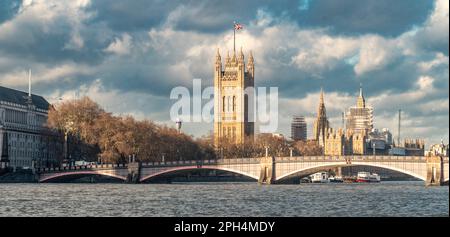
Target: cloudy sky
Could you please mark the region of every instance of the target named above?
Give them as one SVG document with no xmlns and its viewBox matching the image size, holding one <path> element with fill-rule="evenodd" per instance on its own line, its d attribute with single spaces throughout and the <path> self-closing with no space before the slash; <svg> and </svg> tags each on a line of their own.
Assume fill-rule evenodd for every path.
<svg viewBox="0 0 450 237">
<path fill-rule="evenodd" d="M 388 128 L 397 135 L 397 109 L 403 109 L 402 136 L 412 138 L 425 137 L 428 144 L 439 142 L 442 137 L 448 143 L 449 132 L 449 0 L 428 1 L 416 0 L 313 0 L 195 1 L 135 0 L 131 1 L 103 0 L 0 0 L 0 85 L 22 90 L 27 88 L 27 69 L 33 70 L 33 92 L 45 96 L 50 102 L 56 102 L 59 97 L 66 99 L 87 95 L 97 101 L 105 108 L 118 114 L 130 114 L 140 119 L 146 118 L 173 126 L 169 116 L 169 110 L 174 101 L 169 98 L 171 89 L 177 86 L 192 87 L 192 78 L 201 78 L 204 86 L 211 86 L 215 51 L 219 47 L 223 55 L 233 47 L 232 24 L 236 20 L 244 25 L 244 30 L 237 34 L 236 45 L 245 51 L 253 50 L 256 70 L 256 86 L 279 86 L 279 132 L 289 135 L 291 115 L 306 115 L 310 133 L 319 98 L 320 86 L 324 88 L 327 111 L 333 127 L 341 126 L 341 112 L 356 103 L 359 84 L 363 84 L 367 102 L 374 107 L 376 128 Z M 185 123 L 182 130 L 196 136 L 206 134 L 213 128 L 212 124 Z"/>
</svg>

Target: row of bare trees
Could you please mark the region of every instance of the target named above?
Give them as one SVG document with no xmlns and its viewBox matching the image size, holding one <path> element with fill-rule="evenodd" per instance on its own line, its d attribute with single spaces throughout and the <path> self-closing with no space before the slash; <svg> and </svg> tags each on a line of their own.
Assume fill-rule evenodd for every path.
<svg viewBox="0 0 450 237">
<path fill-rule="evenodd" d="M 56 109 L 50 109 L 48 117 L 48 125 L 49 127 L 69 134 L 69 153 L 74 159 L 93 160 L 98 160 L 99 158 L 104 162 L 126 162 L 130 156 L 135 156 L 142 161 L 158 161 L 162 160 L 163 156 L 166 161 L 177 160 L 194 160 L 201 157 L 210 158 L 214 155 L 212 148 L 205 143 L 196 141 L 190 136 L 180 133 L 176 129 L 165 126 L 158 125 L 148 120 L 138 121 L 130 116 L 121 117 L 113 115 L 105 111 L 96 103 L 87 97 L 77 100 L 73 100 L 61 103 Z"/>
<path fill-rule="evenodd" d="M 221 142 L 221 148 L 217 151 L 217 156 L 223 158 L 259 157 L 262 157 L 266 155 L 266 148 L 267 150 L 268 156 L 274 156 L 279 157 L 286 156 L 290 156 L 292 149 L 292 155 L 297 156 L 322 155 L 322 149 L 317 142 L 312 140 L 304 141 L 287 141 L 284 137 L 274 136 L 271 134 L 257 134 L 254 139 L 248 138 L 245 144 L 237 144 L 224 138 Z"/>
<path fill-rule="evenodd" d="M 73 159 L 94 161 L 98 160 L 115 163 L 126 162 L 130 156 L 136 156 L 139 161 L 161 161 L 164 156 L 165 161 L 250 157 L 263 157 L 268 146 L 270 156 L 289 156 L 291 148 L 295 155 L 321 155 L 322 151 L 315 141 L 309 141 L 289 142 L 281 137 L 275 137 L 270 134 L 261 134 L 252 139 L 248 139 L 244 146 L 233 142 L 223 141 L 220 149 L 214 149 L 212 134 L 196 139 L 183 133 L 179 133 L 176 129 L 154 123 L 148 120 L 139 121 L 130 116 L 115 116 L 105 111 L 96 103 L 87 97 L 79 99 L 63 102 L 55 108 L 50 110 L 48 116 L 48 127 L 68 134 L 69 153 Z"/>
</svg>

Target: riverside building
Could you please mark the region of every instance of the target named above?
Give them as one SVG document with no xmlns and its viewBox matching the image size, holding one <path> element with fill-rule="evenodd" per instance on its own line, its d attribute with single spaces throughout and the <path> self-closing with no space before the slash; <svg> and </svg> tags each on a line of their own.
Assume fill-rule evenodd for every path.
<svg viewBox="0 0 450 237">
<path fill-rule="evenodd" d="M 57 164 L 62 154 L 62 141 L 60 136 L 46 127 L 48 112 L 50 105 L 47 100 L 40 96 L 31 94 L 31 85 L 28 93 L 0 86 L 0 160 L 1 168 L 5 168 L 9 167 L 14 169 L 19 168 L 48 167 Z"/>
<path fill-rule="evenodd" d="M 234 50 L 231 57 L 228 53 L 223 66 L 220 53 L 217 49 L 215 62 L 214 73 L 214 143 L 216 147 L 220 147 L 221 142 L 228 141 L 237 144 L 244 144 L 247 139 L 253 139 L 254 131 L 254 123 L 251 118 L 251 111 L 249 112 L 252 102 L 248 95 L 244 93 L 246 88 L 250 88 L 254 87 L 255 73 L 254 59 L 250 51 L 247 63 L 245 62 L 242 48 L 237 56 Z"/>
</svg>

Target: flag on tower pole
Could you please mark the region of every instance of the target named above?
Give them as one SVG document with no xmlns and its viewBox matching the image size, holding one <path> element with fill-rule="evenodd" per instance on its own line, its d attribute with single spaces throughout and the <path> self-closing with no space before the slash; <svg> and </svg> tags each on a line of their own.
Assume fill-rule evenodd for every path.
<svg viewBox="0 0 450 237">
<path fill-rule="evenodd" d="M 235 53 L 235 36 L 236 30 L 240 30 L 244 28 L 243 27 L 241 24 L 234 22 L 234 42 L 233 49 Z"/>
</svg>

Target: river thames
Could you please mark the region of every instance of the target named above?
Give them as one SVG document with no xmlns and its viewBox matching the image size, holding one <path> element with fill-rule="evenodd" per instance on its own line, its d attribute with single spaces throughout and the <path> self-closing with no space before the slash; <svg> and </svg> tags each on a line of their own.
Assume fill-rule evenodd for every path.
<svg viewBox="0 0 450 237">
<path fill-rule="evenodd" d="M 307 217 L 332 216 L 449 216 L 449 187 L 425 187 L 423 182 L 384 182 L 377 184 L 321 184 L 275 185 L 267 186 L 254 183 L 190 183 L 168 184 L 142 184 L 138 185 L 118 184 L 0 184 L 0 216 L 144 216 L 148 217 L 163 216 L 179 216 L 183 217 L 198 216 L 224 216 L 228 217 L 241 216 L 296 216 Z"/>
</svg>

